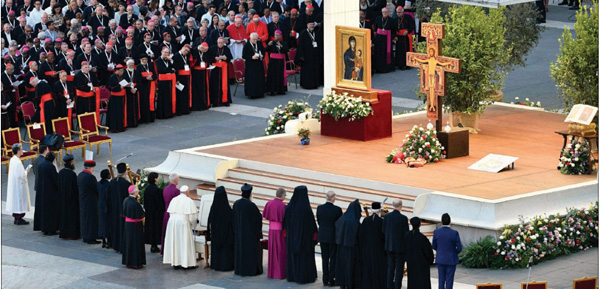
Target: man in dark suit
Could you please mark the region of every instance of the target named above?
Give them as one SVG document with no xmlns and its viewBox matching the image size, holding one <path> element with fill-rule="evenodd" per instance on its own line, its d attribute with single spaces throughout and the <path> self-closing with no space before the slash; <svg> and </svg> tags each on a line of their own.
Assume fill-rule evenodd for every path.
<svg viewBox="0 0 600 289">
<path fill-rule="evenodd" d="M 438 269 L 439 289 L 452 289 L 456 267 L 459 262 L 458 253 L 462 252 L 462 247 L 459 235 L 459 233 L 449 227 L 451 220 L 450 215 L 446 213 L 442 215 L 442 227 L 435 230 L 433 238 L 432 247 L 436 252 L 436 262 Z"/>
<path fill-rule="evenodd" d="M 402 205 L 402 200 L 397 199 L 393 201 L 394 211 L 386 215 L 385 216 L 383 222 L 383 233 L 385 237 L 385 243 L 384 248 L 386 252 L 388 261 L 387 284 L 387 289 L 397 289 L 401 288 L 404 269 L 405 258 L 402 252 L 404 251 L 404 236 L 409 231 L 408 224 L 408 218 L 401 213 Z"/>
<path fill-rule="evenodd" d="M 335 261 L 336 253 L 336 243 L 335 234 L 336 230 L 335 223 L 342 215 L 342 209 L 334 204 L 336 195 L 333 191 L 326 192 L 326 203 L 317 207 L 316 216 L 319 227 L 318 240 L 320 242 L 323 273 L 323 283 L 325 286 L 329 285 L 333 286 L 334 284 Z"/>
<path fill-rule="evenodd" d="M 48 147 L 45 145 L 41 145 L 38 149 L 39 155 L 33 160 L 33 171 L 35 176 L 34 189 L 36 192 L 35 207 L 38 208 L 37 212 L 38 213 L 34 212 L 34 224 L 33 231 L 41 231 L 41 202 L 42 202 L 41 198 L 37 198 L 37 195 L 40 190 L 38 187 L 40 177 L 38 177 L 38 169 L 41 164 L 45 162 L 45 158 L 49 151 Z"/>
</svg>

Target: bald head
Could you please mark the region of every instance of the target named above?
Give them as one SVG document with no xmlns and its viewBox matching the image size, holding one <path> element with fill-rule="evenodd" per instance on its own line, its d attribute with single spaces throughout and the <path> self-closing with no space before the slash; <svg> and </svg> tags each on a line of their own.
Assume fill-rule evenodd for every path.
<svg viewBox="0 0 600 289">
<path fill-rule="evenodd" d="M 403 206 L 403 204 L 402 200 L 398 199 L 394 199 L 392 204 L 394 208 L 394 209 L 401 210 Z"/>
<path fill-rule="evenodd" d="M 336 197 L 336 193 L 332 191 L 328 191 L 326 194 L 326 200 L 333 203 L 334 202 Z"/>
</svg>

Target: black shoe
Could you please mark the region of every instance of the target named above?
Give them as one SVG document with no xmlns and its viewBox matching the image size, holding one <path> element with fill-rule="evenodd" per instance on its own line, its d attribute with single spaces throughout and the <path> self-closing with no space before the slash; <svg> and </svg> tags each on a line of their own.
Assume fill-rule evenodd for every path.
<svg viewBox="0 0 600 289">
<path fill-rule="evenodd" d="M 15 226 L 17 224 L 17 220 L 14 220 L 13 224 L 14 222 Z"/>
<path fill-rule="evenodd" d="M 15 221 L 16 223 L 14 224 L 19 225 L 28 225 L 29 223 L 29 222 L 22 219 Z"/>
<path fill-rule="evenodd" d="M 90 244 L 100 244 L 101 242 L 94 239 L 92 240 L 84 240 L 85 243 Z"/>
<path fill-rule="evenodd" d="M 224 105 L 225 107 L 229 107 L 231 105 L 229 103 L 225 103 Z"/>
<path fill-rule="evenodd" d="M 560 6 L 564 5 L 568 5 L 568 1 L 565 0 L 565 1 L 560 2 L 558 5 Z"/>
<path fill-rule="evenodd" d="M 181 269 L 181 266 L 174 266 L 174 269 L 177 270 Z"/>
</svg>

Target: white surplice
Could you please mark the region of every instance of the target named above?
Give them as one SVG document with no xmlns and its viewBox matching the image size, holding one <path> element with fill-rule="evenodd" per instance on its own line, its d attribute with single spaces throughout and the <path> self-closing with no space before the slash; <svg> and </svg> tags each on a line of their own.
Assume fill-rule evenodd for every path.
<svg viewBox="0 0 600 289">
<path fill-rule="evenodd" d="M 27 178 L 27 173 L 19 157 L 13 156 L 10 160 L 9 167 L 7 188 L 6 211 L 10 213 L 25 213 L 30 210 L 30 203 L 29 188 Z"/>
<path fill-rule="evenodd" d="M 163 261 L 164 264 L 170 264 L 173 266 L 181 266 L 185 268 L 197 266 L 193 232 L 192 229 L 196 224 L 198 209 L 194 201 L 184 194 L 180 195 L 172 199 L 167 211 L 170 215 L 165 234 Z"/>
</svg>

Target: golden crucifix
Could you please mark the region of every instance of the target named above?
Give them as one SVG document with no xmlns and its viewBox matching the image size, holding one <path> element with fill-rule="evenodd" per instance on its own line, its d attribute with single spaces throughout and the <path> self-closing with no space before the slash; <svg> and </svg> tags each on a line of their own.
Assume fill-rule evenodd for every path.
<svg viewBox="0 0 600 289">
<path fill-rule="evenodd" d="M 441 50 L 442 46 L 441 39 L 444 38 L 444 24 L 427 23 L 423 23 L 421 27 L 421 36 L 426 37 L 427 45 L 427 54 L 408 52 L 406 56 L 406 62 L 408 66 L 416 67 L 420 67 L 420 91 L 427 94 L 427 115 L 429 120 L 435 120 L 437 130 L 441 132 L 441 125 L 442 111 L 441 107 L 442 99 L 446 92 L 445 72 L 460 73 L 461 61 L 460 59 L 441 56 Z"/>
</svg>

